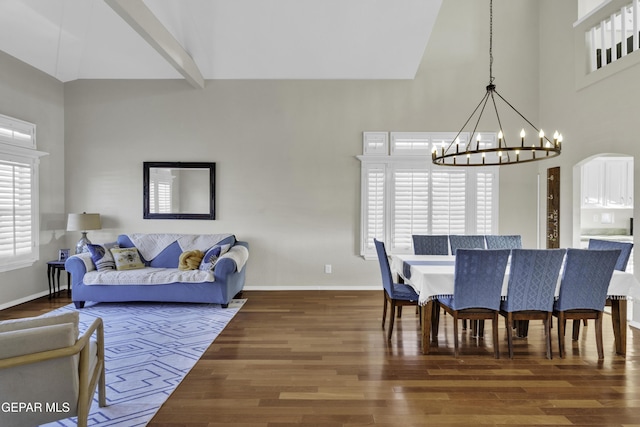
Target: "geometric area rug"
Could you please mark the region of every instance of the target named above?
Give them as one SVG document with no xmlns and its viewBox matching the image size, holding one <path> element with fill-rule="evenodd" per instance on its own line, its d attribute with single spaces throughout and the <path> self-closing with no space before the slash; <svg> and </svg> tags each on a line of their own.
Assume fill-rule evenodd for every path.
<svg viewBox="0 0 640 427">
<path fill-rule="evenodd" d="M 162 303 L 87 303 L 84 309 L 76 310 L 72 304 L 59 308 L 56 312 L 76 311 L 80 312 L 80 333 L 84 331 L 96 317 L 101 317 L 104 323 L 106 392 L 107 407 L 99 408 L 96 392 L 88 420 L 88 426 L 113 427 L 130 427 L 146 425 L 244 303 L 247 299 L 231 300 L 228 308 L 223 308 L 218 304 Z M 48 427 L 57 426 L 77 426 L 77 417 L 44 424 Z"/>
</svg>

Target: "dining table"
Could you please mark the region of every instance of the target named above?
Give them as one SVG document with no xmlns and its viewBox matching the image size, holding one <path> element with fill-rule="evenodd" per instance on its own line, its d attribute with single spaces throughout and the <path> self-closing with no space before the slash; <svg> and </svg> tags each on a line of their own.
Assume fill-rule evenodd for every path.
<svg viewBox="0 0 640 427">
<path fill-rule="evenodd" d="M 413 287 L 419 296 L 419 304 L 423 306 L 422 315 L 421 345 L 423 354 L 429 354 L 430 346 L 430 340 L 437 343 L 437 333 L 432 334 L 432 325 L 437 319 L 436 306 L 434 302 L 439 297 L 453 296 L 455 259 L 455 255 L 432 255 L 392 254 L 390 265 L 393 274 L 397 276 L 399 282 L 403 282 Z M 607 305 L 611 305 L 611 311 L 616 353 L 624 356 L 626 352 L 627 318 L 627 299 L 640 299 L 640 283 L 631 272 L 614 270 L 610 282 L 607 294 Z M 507 296 L 509 276 L 509 265 L 507 265 L 501 294 L 503 298 Z M 555 295 L 558 296 L 561 281 L 559 277 Z"/>
</svg>

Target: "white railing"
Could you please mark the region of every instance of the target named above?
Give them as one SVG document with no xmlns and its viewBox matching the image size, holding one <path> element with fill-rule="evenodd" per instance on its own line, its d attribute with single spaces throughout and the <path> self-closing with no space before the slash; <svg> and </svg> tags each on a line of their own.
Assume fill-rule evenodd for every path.
<svg viewBox="0 0 640 427">
<path fill-rule="evenodd" d="M 640 18 L 640 0 L 605 0 L 601 5 L 579 20 L 574 24 L 576 69 L 576 85 L 577 89 L 583 88 L 598 81 L 606 78 L 626 68 L 640 63 Z"/>
<path fill-rule="evenodd" d="M 627 0 L 620 8 L 619 1 L 612 1 L 606 2 L 587 16 L 583 21 L 598 21 L 589 25 L 586 31 L 586 47 L 589 53 L 589 72 L 593 72 L 614 62 L 639 49 L 640 0 Z"/>
</svg>

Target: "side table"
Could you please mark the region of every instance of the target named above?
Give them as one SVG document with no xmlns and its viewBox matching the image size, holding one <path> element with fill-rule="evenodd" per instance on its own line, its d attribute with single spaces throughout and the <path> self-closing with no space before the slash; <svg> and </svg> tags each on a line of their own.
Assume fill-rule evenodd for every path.
<svg viewBox="0 0 640 427">
<path fill-rule="evenodd" d="M 47 273 L 49 288 L 49 300 L 55 295 L 56 291 L 56 281 L 57 279 L 58 292 L 60 292 L 60 271 L 66 271 L 65 266 L 65 261 L 54 260 L 47 262 Z M 70 274 L 71 273 L 67 272 L 67 291 L 68 295 L 71 295 L 70 282 L 71 284 Z"/>
</svg>

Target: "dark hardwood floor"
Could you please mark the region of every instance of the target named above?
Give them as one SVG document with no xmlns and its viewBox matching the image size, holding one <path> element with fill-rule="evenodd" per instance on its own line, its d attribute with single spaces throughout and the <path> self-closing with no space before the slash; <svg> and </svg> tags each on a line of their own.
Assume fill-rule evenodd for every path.
<svg viewBox="0 0 640 427">
<path fill-rule="evenodd" d="M 640 400 L 639 331 L 629 327 L 627 357 L 615 356 L 610 316 L 605 316 L 604 329 L 605 360 L 598 363 L 592 322 L 581 330 L 580 340 L 573 343 L 567 335 L 567 358 L 557 357 L 557 329 L 553 329 L 554 359 L 546 359 L 541 322 L 532 322 L 527 339 L 515 339 L 515 359 L 509 360 L 504 325 L 501 318 L 500 341 L 501 359 L 494 359 L 490 334 L 483 340 L 472 339 L 466 331 L 461 334 L 461 356 L 454 359 L 451 316 L 442 316 L 438 346 L 427 356 L 420 354 L 418 319 L 413 309 L 405 307 L 402 318 L 398 320 L 390 343 L 381 327 L 383 291 L 340 292 L 332 291 L 245 292 L 246 303 L 151 421 L 149 426 L 161 427 L 268 426 L 466 426 L 489 425 L 512 426 L 640 426 Z M 1 311 L 0 319 L 39 315 L 71 301 L 66 296 L 49 301 L 45 298 Z"/>
</svg>

